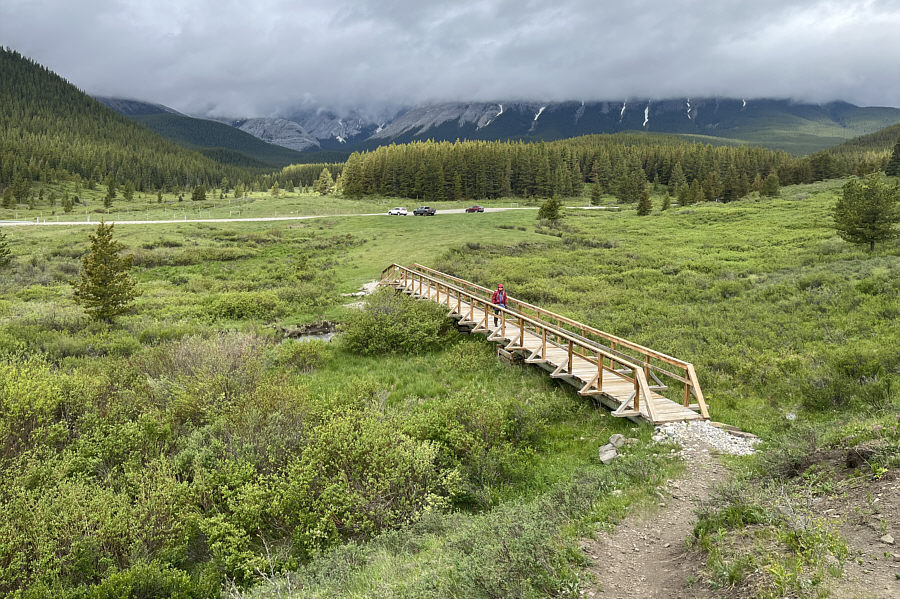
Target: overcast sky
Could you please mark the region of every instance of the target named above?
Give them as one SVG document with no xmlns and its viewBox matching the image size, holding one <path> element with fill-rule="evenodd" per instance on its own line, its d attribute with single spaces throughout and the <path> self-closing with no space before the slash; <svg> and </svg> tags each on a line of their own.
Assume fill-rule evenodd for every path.
<svg viewBox="0 0 900 599">
<path fill-rule="evenodd" d="M 455 0 L 447 1 L 405 0 L 0 0 L 0 42 L 50 67 L 88 92 L 158 101 L 185 112 L 239 116 L 268 116 L 306 102 L 337 107 L 412 103 L 445 100 L 563 100 L 721 96 L 736 97 L 785 97 L 820 102 L 841 99 L 864 105 L 900 105 L 900 0 L 847 1 L 733 0 Z"/>
</svg>

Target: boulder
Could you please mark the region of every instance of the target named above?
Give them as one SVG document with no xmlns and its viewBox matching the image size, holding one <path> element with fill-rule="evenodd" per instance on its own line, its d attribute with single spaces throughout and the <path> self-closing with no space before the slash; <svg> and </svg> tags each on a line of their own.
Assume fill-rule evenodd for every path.
<svg viewBox="0 0 900 599">
<path fill-rule="evenodd" d="M 626 439 L 624 435 L 618 434 L 612 434 L 609 439 L 609 443 L 616 448 L 620 448 L 626 443 Z"/>
<path fill-rule="evenodd" d="M 607 444 L 600 447 L 598 451 L 598 456 L 600 460 L 604 465 L 608 464 L 612 461 L 618 456 L 618 452 L 615 446 L 611 444 Z"/>
</svg>

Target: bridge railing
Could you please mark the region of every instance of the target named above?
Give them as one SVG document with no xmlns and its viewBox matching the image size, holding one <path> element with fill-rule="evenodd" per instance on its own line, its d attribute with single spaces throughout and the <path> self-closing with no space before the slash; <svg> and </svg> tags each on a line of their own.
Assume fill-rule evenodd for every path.
<svg viewBox="0 0 900 599">
<path fill-rule="evenodd" d="M 653 390 L 661 393 L 673 385 L 680 386 L 684 389 L 680 399 L 684 406 L 698 408 L 703 418 L 709 418 L 708 408 L 693 364 L 582 323 L 508 295 L 508 305 L 516 311 L 530 316 L 555 327 L 581 337 L 626 360 L 640 364 Z M 463 279 L 435 270 L 420 264 L 413 264 L 409 268 L 452 283 L 472 293 L 490 298 L 492 290 Z M 696 401 L 696 405 L 692 406 L 692 398 Z"/>
<path fill-rule="evenodd" d="M 382 283 L 399 286 L 415 294 L 446 306 L 448 310 L 461 316 L 466 321 L 475 325 L 475 330 L 489 330 L 488 321 L 495 313 L 499 321 L 498 326 L 499 336 L 505 339 L 511 339 L 509 349 L 525 349 L 524 339 L 526 332 L 539 338 L 542 342 L 537 349 L 527 348 L 532 351 L 529 362 L 548 361 L 548 351 L 555 347 L 568 353 L 565 365 L 559 367 L 560 371 L 571 375 L 575 356 L 597 367 L 597 371 L 579 392 L 584 395 L 595 395 L 603 392 L 603 375 L 607 372 L 634 385 L 634 391 L 629 399 L 633 399 L 633 410 L 640 412 L 643 403 L 643 409 L 653 421 L 653 403 L 651 399 L 651 388 L 644 368 L 619 353 L 615 353 L 583 337 L 517 310 L 493 305 L 481 290 L 473 290 L 435 275 L 424 272 L 423 268 L 410 267 L 394 264 L 382 271 Z"/>
</svg>

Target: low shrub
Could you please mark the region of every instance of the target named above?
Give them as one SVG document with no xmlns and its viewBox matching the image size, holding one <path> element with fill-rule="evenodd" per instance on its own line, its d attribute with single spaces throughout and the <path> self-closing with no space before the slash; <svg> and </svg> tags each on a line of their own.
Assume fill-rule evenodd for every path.
<svg viewBox="0 0 900 599">
<path fill-rule="evenodd" d="M 433 302 L 416 301 L 389 289 L 381 289 L 367 298 L 364 309 L 351 314 L 341 328 L 343 346 L 349 351 L 369 355 L 397 353 L 418 353 L 436 350 L 452 342 L 455 334 L 451 322 L 446 316 L 446 309 Z"/>
<path fill-rule="evenodd" d="M 323 366 L 327 361 L 331 348 L 329 343 L 316 339 L 305 341 L 286 341 L 279 346 L 277 352 L 277 360 L 278 364 L 296 369 L 301 372 L 310 372 Z"/>
<path fill-rule="evenodd" d="M 251 319 L 266 320 L 276 317 L 281 313 L 282 305 L 275 293 L 267 291 L 259 291 L 255 292 L 232 292 L 220 294 L 211 299 L 207 308 L 207 312 L 213 319 L 236 320 L 247 320 Z"/>
</svg>

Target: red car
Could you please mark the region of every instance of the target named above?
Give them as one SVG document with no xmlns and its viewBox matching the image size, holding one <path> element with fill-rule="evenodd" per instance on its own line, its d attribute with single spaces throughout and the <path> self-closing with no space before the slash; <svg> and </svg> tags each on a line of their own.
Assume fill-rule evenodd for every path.
<svg viewBox="0 0 900 599">
<path fill-rule="evenodd" d="M 474 205 L 465 209 L 466 214 L 467 213 L 482 213 L 484 212 L 484 208 L 482 206 L 478 205 Z"/>
</svg>

